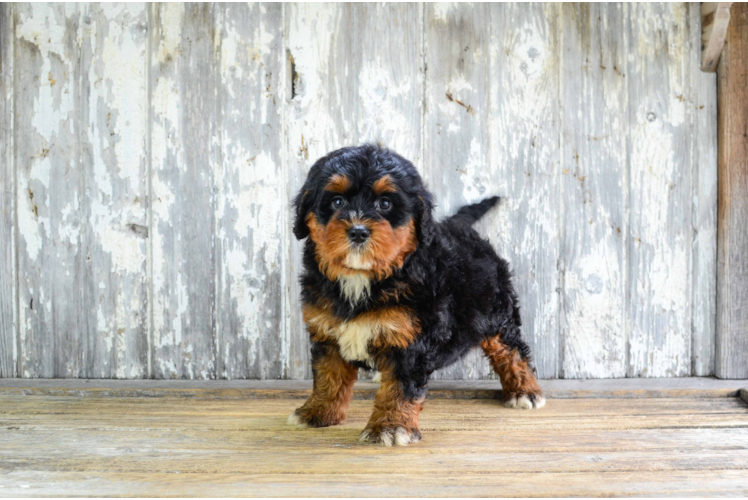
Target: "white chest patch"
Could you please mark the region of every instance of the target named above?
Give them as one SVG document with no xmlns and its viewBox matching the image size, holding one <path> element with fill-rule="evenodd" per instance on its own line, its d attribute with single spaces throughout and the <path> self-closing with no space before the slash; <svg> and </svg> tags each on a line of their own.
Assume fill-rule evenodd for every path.
<svg viewBox="0 0 748 500">
<path fill-rule="evenodd" d="M 335 330 L 334 335 L 337 339 L 340 350 L 341 356 L 348 361 L 364 361 L 371 365 L 372 361 L 368 350 L 368 346 L 374 336 L 378 331 L 379 325 L 367 321 L 356 320 L 343 323 Z"/>
<path fill-rule="evenodd" d="M 338 277 L 338 281 L 342 294 L 353 306 L 361 300 L 369 295 L 370 291 L 370 280 L 366 275 L 357 273 L 352 275 Z"/>
</svg>

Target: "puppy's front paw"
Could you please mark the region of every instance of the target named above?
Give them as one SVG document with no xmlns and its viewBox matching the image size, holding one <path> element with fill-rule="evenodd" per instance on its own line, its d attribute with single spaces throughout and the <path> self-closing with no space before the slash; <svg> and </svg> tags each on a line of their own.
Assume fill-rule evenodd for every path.
<svg viewBox="0 0 748 500">
<path fill-rule="evenodd" d="M 300 407 L 289 415 L 286 421 L 288 425 L 304 428 L 307 427 L 325 427 L 340 424 L 344 419 L 344 415 L 336 412 L 327 411 L 323 408 L 315 409 L 311 409 L 304 407 Z"/>
<path fill-rule="evenodd" d="M 363 442 L 368 442 L 382 444 L 388 447 L 395 445 L 402 446 L 420 441 L 422 436 L 418 429 L 407 429 L 401 426 L 396 427 L 366 428 L 361 434 L 359 440 Z"/>
<path fill-rule="evenodd" d="M 527 394 L 515 393 L 509 393 L 504 399 L 503 406 L 510 408 L 527 409 L 538 409 L 543 407 L 546 401 L 542 393 L 531 393 Z"/>
<path fill-rule="evenodd" d="M 301 416 L 299 415 L 298 410 L 293 411 L 288 417 L 286 421 L 287 425 L 289 425 L 304 428 L 309 426 L 307 422 L 303 420 Z"/>
</svg>

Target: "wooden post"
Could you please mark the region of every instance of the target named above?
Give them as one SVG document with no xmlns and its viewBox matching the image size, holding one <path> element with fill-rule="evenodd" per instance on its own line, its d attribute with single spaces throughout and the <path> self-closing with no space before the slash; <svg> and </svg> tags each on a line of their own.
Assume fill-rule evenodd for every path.
<svg viewBox="0 0 748 500">
<path fill-rule="evenodd" d="M 731 20 L 728 28 L 726 42 L 718 69 L 718 253 L 716 358 L 715 375 L 721 378 L 748 378 L 748 3 L 734 3 L 731 9 Z"/>
</svg>

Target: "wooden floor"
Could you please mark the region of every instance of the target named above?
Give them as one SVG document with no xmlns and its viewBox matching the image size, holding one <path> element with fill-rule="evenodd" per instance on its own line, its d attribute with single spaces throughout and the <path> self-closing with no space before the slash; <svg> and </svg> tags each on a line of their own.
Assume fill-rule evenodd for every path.
<svg viewBox="0 0 748 500">
<path fill-rule="evenodd" d="M 546 407 L 538 411 L 510 410 L 489 399 L 430 399 L 420 421 L 424 437 L 420 443 L 403 448 L 386 448 L 356 441 L 372 407 L 371 400 L 354 400 L 346 424 L 327 429 L 296 429 L 285 425 L 286 416 L 302 402 L 279 390 L 280 400 L 267 391 L 258 399 L 203 397 L 198 392 L 187 398 L 174 394 L 95 397 L 89 394 L 55 396 L 42 391 L 27 396 L 12 390 L 0 390 L 0 496 L 88 495 L 93 496 L 637 496 L 748 496 L 748 405 L 732 392 L 716 391 L 682 397 L 683 391 L 660 392 L 660 397 L 620 397 L 549 399 Z"/>
</svg>

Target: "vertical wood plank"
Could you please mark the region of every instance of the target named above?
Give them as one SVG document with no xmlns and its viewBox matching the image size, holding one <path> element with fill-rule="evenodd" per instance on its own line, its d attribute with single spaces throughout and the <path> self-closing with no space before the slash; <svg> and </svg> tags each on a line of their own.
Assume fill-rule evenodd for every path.
<svg viewBox="0 0 748 500">
<path fill-rule="evenodd" d="M 497 194 L 490 157 L 491 136 L 489 132 L 491 80 L 491 29 L 493 20 L 489 4 L 427 4 L 424 25 L 426 69 L 426 104 L 424 154 L 424 178 L 436 201 L 438 218 L 453 214 L 461 205 Z M 491 370 L 481 351 L 477 349 L 468 353 L 462 360 L 434 374 L 434 379 L 475 379 L 490 376 Z"/>
<path fill-rule="evenodd" d="M 146 264 L 147 248 L 146 177 L 147 155 L 147 83 L 146 72 L 147 22 L 145 4 L 80 4 L 81 22 L 81 97 L 78 111 L 81 122 L 81 172 L 84 189 L 80 205 L 81 240 L 85 254 L 82 313 L 86 315 L 80 331 L 86 336 L 84 345 L 77 346 L 86 356 L 84 375 L 89 378 L 142 378 L 147 376 L 147 285 Z"/>
<path fill-rule="evenodd" d="M 285 24 L 289 78 L 289 100 L 286 111 L 286 162 L 288 175 L 285 210 L 290 210 L 290 199 L 302 185 L 309 168 L 314 161 L 328 152 L 341 147 L 371 141 L 378 141 L 404 155 L 417 165 L 421 163 L 421 120 L 420 39 L 419 34 L 420 6 L 413 4 L 294 4 L 285 5 Z M 291 241 L 292 262 L 286 277 L 289 321 L 289 378 L 310 378 L 308 336 L 300 317 L 298 279 L 302 244 L 291 239 L 290 224 L 286 224 L 285 238 Z"/>
<path fill-rule="evenodd" d="M 558 315 L 560 211 L 558 192 L 558 97 L 559 87 L 557 7 L 552 5 L 492 5 L 489 9 L 437 4 L 430 6 L 426 21 L 427 84 L 426 167 L 429 182 L 441 205 L 441 215 L 452 213 L 462 205 L 497 193 L 505 198 L 501 206 L 476 225 L 480 233 L 487 234 L 499 253 L 511 263 L 523 311 L 523 334 L 533 350 L 535 363 L 541 377 L 550 378 L 558 376 L 559 330 Z M 475 351 L 455 366 L 442 372 L 438 377 L 459 378 L 476 378 L 492 376 L 479 351 Z"/>
<path fill-rule="evenodd" d="M 719 190 L 717 308 L 717 326 L 715 374 L 722 378 L 748 378 L 748 136 L 748 90 L 746 86 L 746 76 L 748 72 L 748 4 L 734 3 L 731 9 L 731 19 L 728 29 L 726 43 L 718 69 Z"/>
<path fill-rule="evenodd" d="M 622 4 L 563 4 L 562 39 L 561 103 L 562 109 L 561 172 L 560 185 L 564 202 L 562 259 L 563 263 L 563 308 L 561 312 L 561 329 L 564 340 L 562 374 L 563 378 L 602 378 L 623 377 L 626 373 L 625 292 L 626 262 L 626 200 L 627 163 L 626 138 L 628 134 L 626 70 L 627 49 L 624 31 L 623 8 Z"/>
<path fill-rule="evenodd" d="M 159 378 L 215 378 L 215 218 L 213 186 L 219 142 L 215 125 L 217 101 L 214 36 L 214 4 L 153 4 L 151 16 L 150 66 L 151 104 L 151 190 L 152 212 L 150 249 L 152 262 L 152 376 Z"/>
<path fill-rule="evenodd" d="M 691 372 L 691 285 L 692 205 L 690 125 L 691 105 L 694 101 L 689 78 L 691 61 L 690 52 L 699 49 L 691 45 L 689 6 L 684 4 L 628 4 L 627 29 L 630 42 L 627 69 L 630 131 L 629 148 L 630 176 L 630 199 L 628 260 L 629 356 L 628 376 L 686 376 Z"/>
<path fill-rule="evenodd" d="M 219 82 L 220 109 L 218 119 L 221 137 L 222 161 L 216 168 L 217 280 L 217 336 L 218 340 L 217 375 L 221 378 L 281 378 L 286 374 L 288 358 L 284 335 L 282 276 L 287 267 L 287 258 L 280 243 L 286 236 L 284 211 L 288 209 L 282 161 L 282 107 L 286 97 L 282 79 L 286 68 L 282 40 L 282 8 L 280 4 L 226 4 L 220 6 L 218 19 L 220 51 Z"/>
<path fill-rule="evenodd" d="M 695 69 L 701 64 L 701 55 L 697 49 L 701 37 L 701 10 L 698 4 L 692 4 L 690 10 L 691 62 L 688 69 L 691 73 L 694 99 L 692 106 L 692 135 L 691 139 L 693 163 L 693 216 L 692 223 L 694 230 L 692 269 L 693 278 L 692 291 L 692 376 L 709 376 L 714 374 L 714 347 L 716 326 L 717 232 L 717 74 L 703 72 Z"/>
<path fill-rule="evenodd" d="M 80 142 L 80 121 L 76 118 L 80 99 L 79 42 L 79 12 L 76 4 L 17 4 L 14 81 L 16 113 L 14 126 L 15 158 L 17 172 L 16 201 L 18 222 L 19 314 L 19 375 L 26 377 L 83 377 L 85 372 L 84 330 L 87 313 L 81 292 L 86 256 L 82 250 L 80 204 L 83 197 Z"/>
<path fill-rule="evenodd" d="M 559 255 L 562 206 L 560 199 L 559 103 L 560 83 L 559 6 L 552 4 L 502 4 L 493 6 L 492 16 L 499 17 L 492 25 L 494 36 L 498 43 L 492 51 L 491 64 L 491 80 L 498 83 L 491 92 L 491 147 L 490 166 L 493 179 L 498 179 L 498 192 L 507 197 L 501 207 L 487 216 L 483 223 L 494 245 L 512 264 L 523 313 L 523 333 L 532 349 L 538 374 L 542 379 L 559 377 L 561 342 L 559 331 L 559 296 L 560 290 Z"/>
<path fill-rule="evenodd" d="M 0 160 L 0 233 L 0 378 L 16 377 L 16 359 L 17 355 L 15 314 L 16 302 L 15 251 L 14 169 L 13 151 L 13 56 L 14 28 L 12 14 L 12 4 L 6 3 L 0 5 L 0 106 Z"/>
</svg>

